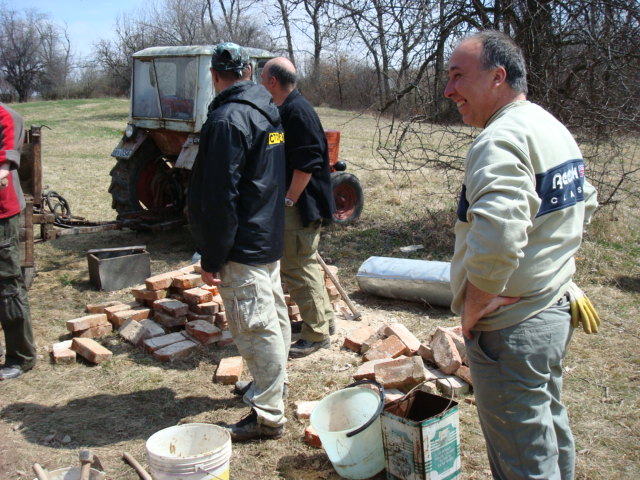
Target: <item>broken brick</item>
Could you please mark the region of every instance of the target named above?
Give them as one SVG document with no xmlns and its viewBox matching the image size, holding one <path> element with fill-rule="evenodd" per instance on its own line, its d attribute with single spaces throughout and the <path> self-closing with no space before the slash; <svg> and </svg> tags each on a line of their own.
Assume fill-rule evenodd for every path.
<svg viewBox="0 0 640 480">
<path fill-rule="evenodd" d="M 144 328 L 143 340 L 160 336 L 164 335 L 165 333 L 164 329 L 157 323 L 150 319 L 144 319 L 139 322 Z"/>
<path fill-rule="evenodd" d="M 75 362 L 76 358 L 76 351 L 71 350 L 72 340 L 67 340 L 65 341 L 59 342 L 52 345 L 52 350 L 51 352 L 54 363 L 59 364 L 69 364 Z"/>
<path fill-rule="evenodd" d="M 188 334 L 203 345 L 208 345 L 221 339 L 222 335 L 222 331 L 211 323 L 201 320 L 186 322 L 186 330 Z"/>
<path fill-rule="evenodd" d="M 198 314 L 205 315 L 212 315 L 218 313 L 220 310 L 220 304 L 216 302 L 212 301 L 201 303 L 196 305 L 192 305 L 191 308 L 192 311 Z"/>
<path fill-rule="evenodd" d="M 304 441 L 309 445 L 316 448 L 322 448 L 322 443 L 318 434 L 314 427 L 310 425 L 305 428 L 304 433 Z"/>
<path fill-rule="evenodd" d="M 241 356 L 237 356 L 233 357 L 227 357 L 221 359 L 215 374 L 216 383 L 221 383 L 227 385 L 233 384 L 238 381 L 242 373 L 244 364 Z"/>
<path fill-rule="evenodd" d="M 435 363 L 442 372 L 446 374 L 451 374 L 457 370 L 462 364 L 461 358 L 457 348 L 450 334 L 444 329 L 438 327 L 433 334 L 430 345 L 433 351 Z"/>
<path fill-rule="evenodd" d="M 356 381 L 365 379 L 374 380 L 375 378 L 374 365 L 386 362 L 394 361 L 395 359 L 387 358 L 382 359 L 378 359 L 365 362 L 360 365 L 357 370 L 353 377 Z M 397 358 L 397 359 L 406 358 L 403 354 Z"/>
<path fill-rule="evenodd" d="M 395 361 L 381 363 L 374 366 L 375 380 L 386 388 L 399 388 L 407 391 L 425 380 L 424 365 L 421 357 L 417 356 L 412 356 L 407 358 L 393 360 Z"/>
<path fill-rule="evenodd" d="M 346 348 L 358 353 L 361 351 L 362 345 L 365 341 L 371 337 L 375 333 L 371 327 L 365 325 L 349 332 L 345 338 L 343 345 Z"/>
<path fill-rule="evenodd" d="M 95 364 L 99 364 L 112 358 L 112 352 L 91 338 L 74 338 L 71 345 L 71 349 L 90 362 Z"/>
<path fill-rule="evenodd" d="M 85 330 L 77 331 L 72 333 L 73 337 L 88 338 L 95 338 L 104 336 L 110 334 L 113 330 L 112 324 L 107 321 L 106 323 L 97 325 L 92 327 Z"/>
<path fill-rule="evenodd" d="M 384 332 L 386 336 L 396 335 L 406 346 L 408 350 L 408 354 L 411 355 L 415 354 L 420 348 L 420 342 L 407 327 L 400 323 L 392 323 L 387 325 Z"/>
<path fill-rule="evenodd" d="M 317 405 L 318 405 L 319 401 L 295 401 L 296 410 L 296 414 L 297 418 L 302 419 L 306 419 L 310 418 L 312 412 Z"/>
<path fill-rule="evenodd" d="M 394 358 L 407 353 L 407 349 L 404 343 L 396 336 L 392 335 L 384 340 L 377 346 L 367 351 L 363 356 L 363 360 L 367 361 L 384 358 Z"/>
<path fill-rule="evenodd" d="M 473 385 L 471 374 L 469 367 L 463 365 L 457 369 L 454 373 L 454 374 L 462 380 L 470 385 Z"/>
<path fill-rule="evenodd" d="M 167 290 L 162 289 L 158 290 L 152 290 L 145 288 L 139 287 L 131 288 L 130 292 L 136 300 L 141 301 L 152 301 L 164 298 L 166 298 L 167 294 L 168 294 Z"/>
<path fill-rule="evenodd" d="M 123 338 L 134 345 L 138 345 L 142 342 L 145 330 L 143 326 L 137 321 L 130 318 L 131 319 L 127 319 L 119 329 L 118 332 Z"/>
<path fill-rule="evenodd" d="M 115 328 L 120 328 L 124 323 L 127 319 L 140 320 L 150 317 L 152 312 L 150 308 L 143 307 L 135 309 L 119 311 L 112 314 L 109 320 Z"/>
</svg>

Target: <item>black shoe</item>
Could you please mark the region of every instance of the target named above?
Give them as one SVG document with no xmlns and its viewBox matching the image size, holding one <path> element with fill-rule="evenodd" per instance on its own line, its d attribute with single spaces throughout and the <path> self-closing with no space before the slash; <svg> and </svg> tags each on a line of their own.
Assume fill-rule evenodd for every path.
<svg viewBox="0 0 640 480">
<path fill-rule="evenodd" d="M 13 379 L 18 377 L 22 375 L 23 371 L 19 367 L 5 366 L 0 369 L 0 381 L 5 380 Z"/>
<path fill-rule="evenodd" d="M 257 415 L 253 408 L 245 418 L 234 424 L 223 425 L 230 434 L 232 441 L 245 441 L 259 439 L 276 439 L 282 437 L 284 430 L 284 426 L 276 427 L 271 427 L 259 424 L 257 420 Z"/>
<path fill-rule="evenodd" d="M 236 381 L 233 392 L 236 395 L 243 396 L 249 389 L 254 381 Z M 285 383 L 283 387 L 283 399 L 286 399 L 288 395 L 288 385 Z"/>
<path fill-rule="evenodd" d="M 328 338 L 317 342 L 309 341 L 301 339 L 291 345 L 289 353 L 289 358 L 299 358 L 304 357 L 322 348 L 328 348 L 330 345 L 330 339 Z"/>
</svg>

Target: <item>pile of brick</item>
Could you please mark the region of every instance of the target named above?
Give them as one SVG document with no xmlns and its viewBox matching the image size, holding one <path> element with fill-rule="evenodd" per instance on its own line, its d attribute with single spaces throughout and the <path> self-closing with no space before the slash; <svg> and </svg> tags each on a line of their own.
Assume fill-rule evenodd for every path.
<svg viewBox="0 0 640 480">
<path fill-rule="evenodd" d="M 202 282 L 199 263 L 147 278 L 144 285 L 136 286 L 129 291 L 135 299 L 130 302 L 113 301 L 85 306 L 87 315 L 67 321 L 66 326 L 74 339 L 53 344 L 51 350 L 54 363 L 73 363 L 78 353 L 92 363 L 99 363 L 109 358 L 110 351 L 92 339 L 110 334 L 115 330 L 127 341 L 142 348 L 160 361 L 167 362 L 188 356 L 194 349 L 201 345 L 225 346 L 233 342 L 227 327 L 223 303 L 216 287 L 207 286 Z M 234 383 L 242 373 L 242 361 L 239 371 L 237 357 L 230 361 L 229 366 L 223 363 L 220 378 L 223 383 Z M 289 295 L 285 295 L 288 307 L 289 317 L 292 322 L 301 322 L 299 308 Z M 334 308 L 339 308 L 340 294 L 325 274 L 326 286 Z M 331 267 L 333 273 L 337 276 L 337 267 Z"/>
<path fill-rule="evenodd" d="M 389 401 L 394 400 L 418 385 L 422 384 L 422 388 L 435 392 L 439 391 L 448 396 L 461 395 L 469 392 L 471 384 L 470 370 L 466 365 L 466 357 L 464 341 L 460 327 L 445 328 L 438 326 L 431 335 L 429 343 L 422 343 L 401 323 L 384 324 L 376 331 L 367 325 L 350 332 L 345 339 L 343 346 L 362 355 L 363 362 L 353 376 L 354 380 L 372 379 L 384 386 Z"/>
<path fill-rule="evenodd" d="M 401 323 L 384 324 L 377 330 L 365 325 L 349 332 L 344 340 L 343 347 L 361 355 L 363 362 L 357 369 L 353 376 L 354 380 L 374 380 L 384 387 L 386 403 L 399 399 L 416 387 L 431 393 L 439 392 L 450 397 L 459 396 L 469 392 L 472 384 L 469 369 L 466 365 L 466 356 L 461 327 L 437 327 L 431 335 L 429 343 L 422 343 Z M 296 402 L 296 416 L 301 419 L 307 419 L 318 401 Z M 321 441 L 312 426 L 308 426 L 304 433 L 305 442 L 312 446 L 321 447 Z"/>
</svg>

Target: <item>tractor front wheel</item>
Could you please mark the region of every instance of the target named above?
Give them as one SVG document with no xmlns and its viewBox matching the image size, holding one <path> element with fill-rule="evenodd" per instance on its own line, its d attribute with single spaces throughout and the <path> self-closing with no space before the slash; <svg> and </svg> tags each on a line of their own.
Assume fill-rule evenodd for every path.
<svg viewBox="0 0 640 480">
<path fill-rule="evenodd" d="M 341 224 L 347 224 L 359 218 L 364 204 L 364 196 L 362 188 L 358 179 L 355 175 L 344 172 L 331 172 L 331 179 L 332 189 L 336 207 L 336 211 L 334 215 L 334 222 Z"/>
</svg>

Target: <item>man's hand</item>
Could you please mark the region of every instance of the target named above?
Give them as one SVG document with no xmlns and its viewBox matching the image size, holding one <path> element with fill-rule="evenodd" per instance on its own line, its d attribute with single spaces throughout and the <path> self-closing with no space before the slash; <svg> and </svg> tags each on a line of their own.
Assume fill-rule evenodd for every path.
<svg viewBox="0 0 640 480">
<path fill-rule="evenodd" d="M 10 172 L 9 165 L 8 163 L 3 163 L 0 167 L 0 190 L 1 190 L 8 186 L 8 178 L 7 178 Z"/>
<path fill-rule="evenodd" d="M 465 297 L 461 323 L 464 336 L 471 341 L 472 337 L 471 330 L 480 319 L 493 312 L 502 306 L 513 304 L 520 300 L 520 297 L 509 297 L 492 294 L 482 291 L 467 280 L 466 286 Z"/>
<path fill-rule="evenodd" d="M 201 276 L 204 283 L 211 286 L 216 286 L 220 285 L 222 281 L 221 280 L 218 272 L 208 272 L 203 269 L 201 269 Z"/>
</svg>

